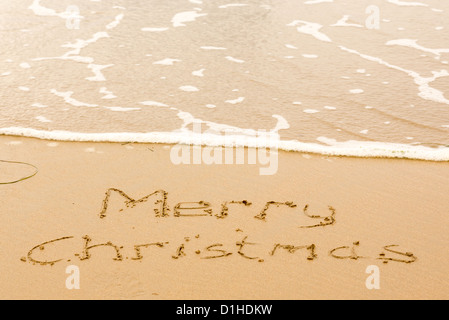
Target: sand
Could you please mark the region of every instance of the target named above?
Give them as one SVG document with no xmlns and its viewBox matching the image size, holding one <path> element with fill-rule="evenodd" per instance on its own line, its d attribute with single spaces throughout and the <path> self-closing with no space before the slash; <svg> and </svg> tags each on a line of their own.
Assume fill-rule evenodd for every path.
<svg viewBox="0 0 449 320">
<path fill-rule="evenodd" d="M 24 299 L 345 299 L 449 299 L 448 254 L 448 215 L 449 172 L 447 163 L 384 159 L 363 159 L 280 152 L 278 173 L 271 176 L 260 176 L 258 165 L 174 165 L 170 160 L 170 146 L 146 144 L 70 143 L 1 136 L 0 141 L 1 160 L 18 161 L 32 164 L 39 170 L 35 176 L 17 183 L 0 185 L 0 215 L 2 230 L 0 234 L 0 298 Z M 23 164 L 0 163 L 0 182 L 19 180 L 34 173 L 34 168 Z M 367 268 L 372 265 L 380 267 L 380 289 L 367 290 Z M 66 284 L 68 266 L 79 267 L 80 289 L 68 290 Z"/>
</svg>

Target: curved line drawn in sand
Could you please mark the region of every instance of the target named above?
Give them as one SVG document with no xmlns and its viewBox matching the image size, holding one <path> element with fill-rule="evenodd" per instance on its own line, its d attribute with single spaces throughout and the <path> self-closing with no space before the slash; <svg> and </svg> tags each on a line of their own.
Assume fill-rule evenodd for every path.
<svg viewBox="0 0 449 320">
<path fill-rule="evenodd" d="M 212 214 L 212 209 L 208 209 L 211 207 L 211 204 L 207 202 L 201 201 L 197 202 L 182 202 L 177 204 L 174 208 L 174 216 L 177 217 L 186 216 L 184 217 L 206 216 L 211 216 Z M 182 214 L 180 210 L 188 210 L 190 211 L 186 214 Z M 190 210 L 200 210 L 200 213 L 193 213 Z"/>
<path fill-rule="evenodd" d="M 224 250 L 218 249 L 212 249 L 218 247 L 223 247 L 223 244 L 219 243 L 208 246 L 208 247 L 205 248 L 205 251 L 210 252 L 217 252 L 222 253 L 219 255 L 203 257 L 200 259 L 213 259 L 225 257 L 232 255 L 232 253 Z M 199 254 L 202 252 L 198 250 L 194 253 Z"/>
<path fill-rule="evenodd" d="M 89 243 L 93 240 L 87 235 L 82 238 L 86 241 L 85 242 L 84 248 L 82 254 L 79 258 L 81 260 L 87 260 L 91 258 L 90 249 L 101 247 L 110 247 L 114 249 L 117 256 L 112 259 L 115 261 L 123 261 L 123 257 L 120 251 L 123 247 L 119 247 L 113 244 L 110 241 L 106 243 L 94 245 L 89 246 Z"/>
<path fill-rule="evenodd" d="M 134 249 L 136 253 L 136 257 L 134 258 L 130 258 L 133 260 L 142 260 L 143 258 L 143 256 L 141 254 L 141 248 L 148 248 L 152 246 L 156 246 L 160 248 L 162 248 L 169 244 L 169 242 L 158 242 L 156 243 L 152 243 L 140 245 L 136 245 L 135 244 Z"/>
<path fill-rule="evenodd" d="M 275 256 L 274 255 L 278 249 L 283 249 L 292 254 L 301 249 L 306 249 L 308 250 L 310 254 L 307 258 L 307 260 L 311 261 L 315 260 L 318 256 L 315 252 L 316 248 L 316 245 L 314 244 L 307 246 L 301 246 L 287 245 L 275 244 L 273 249 L 270 253 L 271 256 Z"/>
<path fill-rule="evenodd" d="M 410 252 L 405 252 L 405 253 L 389 249 L 395 247 L 399 247 L 399 245 L 389 245 L 382 248 L 386 251 L 406 258 L 408 259 L 402 259 L 387 257 L 385 252 L 380 253 L 376 260 L 382 260 L 384 264 L 388 264 L 390 262 L 398 262 L 408 264 L 415 262 L 418 258 L 414 254 Z M 360 242 L 354 242 L 352 247 L 346 246 L 339 247 L 334 249 L 329 252 L 329 255 L 334 258 L 343 260 L 347 259 L 356 260 L 363 259 L 367 259 L 370 257 L 359 256 L 356 252 L 356 247 L 360 246 Z M 349 250 L 350 255 L 337 255 L 336 252 L 343 250 Z"/>
<path fill-rule="evenodd" d="M 43 251 L 45 249 L 45 245 L 57 242 L 63 240 L 71 239 L 75 238 L 72 236 L 68 236 L 70 237 L 64 237 L 49 241 L 45 242 L 34 247 L 30 250 L 29 251 L 27 255 L 29 261 L 34 264 L 46 265 L 50 265 L 52 266 L 56 263 L 61 261 L 64 259 L 60 259 L 52 261 L 39 261 L 32 258 L 32 255 L 35 250 L 39 248 L 39 250 Z M 22 257 L 21 261 L 26 261 L 26 259 Z"/>
<path fill-rule="evenodd" d="M 267 212 L 270 207 L 274 205 L 274 206 L 279 207 L 282 205 L 288 206 L 288 207 L 292 208 L 296 208 L 297 206 L 292 202 L 282 202 L 271 201 L 267 202 L 264 208 L 259 215 L 255 216 L 256 219 L 260 219 L 261 220 L 266 221 Z"/>
<path fill-rule="evenodd" d="M 237 253 L 241 256 L 247 259 L 252 260 L 257 260 L 260 262 L 264 262 L 258 257 L 251 257 L 246 255 L 243 251 L 244 247 L 247 245 L 256 245 L 256 243 L 254 243 L 246 242 L 246 241 L 248 237 L 246 235 L 240 242 L 236 242 L 236 245 L 239 249 Z"/>
<path fill-rule="evenodd" d="M 225 201 L 221 206 L 222 210 L 221 210 L 220 214 L 214 215 L 219 219 L 223 219 L 227 217 L 229 212 L 229 204 L 239 204 L 243 205 L 247 207 L 252 205 L 252 203 L 247 201 L 248 200 L 244 200 L 242 201 Z"/>
<path fill-rule="evenodd" d="M 379 260 L 383 260 L 383 263 L 386 264 L 390 261 L 397 262 L 401 262 L 405 263 L 410 264 L 418 260 L 417 259 L 417 258 L 413 253 L 409 252 L 403 253 L 398 251 L 392 250 L 389 248 L 395 247 L 399 247 L 399 245 L 391 245 L 387 246 L 382 247 L 385 251 L 409 258 L 411 259 L 407 260 L 403 260 L 392 258 L 388 258 L 385 253 L 381 253 L 377 259 Z"/>
<path fill-rule="evenodd" d="M 329 252 L 330 256 L 331 256 L 337 259 L 347 259 L 356 260 L 364 258 L 366 257 L 360 256 L 356 253 L 356 247 L 357 247 L 361 244 L 358 242 L 354 242 L 352 247 L 344 246 L 339 247 L 334 249 Z M 337 255 L 336 252 L 342 250 L 350 250 L 350 254 L 348 255 Z"/>
<path fill-rule="evenodd" d="M 14 161 L 0 160 L 1 164 L 2 163 L 16 164 L 23 165 L 34 168 L 34 172 L 30 175 L 24 177 L 14 181 L 4 182 L 0 182 L 0 185 L 4 185 L 13 184 L 29 179 L 35 176 L 38 172 L 38 168 L 35 166 L 29 163 Z"/>
<path fill-rule="evenodd" d="M 213 214 L 212 204 L 203 200 L 196 202 L 179 202 L 174 207 L 174 217 L 210 217 L 214 216 L 218 219 L 226 219 L 229 215 L 229 205 L 242 205 L 249 208 L 253 203 L 246 200 L 236 201 L 226 201 L 221 204 L 221 210 L 219 214 Z M 170 216 L 168 213 L 170 210 L 167 203 L 168 197 L 168 192 L 163 190 L 158 190 L 142 198 L 136 200 L 132 198 L 123 191 L 116 188 L 109 188 L 103 201 L 102 209 L 100 213 L 100 218 L 104 219 L 108 214 L 109 203 L 113 192 L 125 199 L 124 203 L 126 207 L 131 209 L 140 204 L 145 203 L 153 196 L 161 196 L 153 203 L 160 206 L 154 209 L 155 215 L 158 218 Z M 308 213 L 309 206 L 307 203 L 303 210 L 303 215 L 311 219 L 320 219 L 319 223 L 308 225 L 302 225 L 298 227 L 308 229 L 313 228 L 330 226 L 336 224 L 336 211 L 332 206 L 328 206 L 328 210 L 332 213 L 328 216 L 312 215 Z M 253 218 L 267 222 L 268 211 L 273 207 L 277 208 L 284 206 L 291 208 L 295 208 L 299 207 L 294 202 L 288 201 L 284 202 L 268 201 L 260 213 Z M 120 208 L 120 213 L 124 210 Z"/>
<path fill-rule="evenodd" d="M 321 222 L 318 224 L 310 226 L 302 226 L 299 228 L 309 228 L 320 227 L 320 226 L 324 227 L 326 226 L 335 224 L 336 220 L 335 218 L 336 212 L 336 210 L 331 206 L 328 207 L 330 212 L 331 212 L 331 216 L 325 217 L 320 216 L 316 215 L 309 215 L 308 213 L 308 209 L 309 205 L 306 205 L 303 210 L 304 214 L 310 218 L 315 219 L 323 219 L 325 223 Z"/>
</svg>

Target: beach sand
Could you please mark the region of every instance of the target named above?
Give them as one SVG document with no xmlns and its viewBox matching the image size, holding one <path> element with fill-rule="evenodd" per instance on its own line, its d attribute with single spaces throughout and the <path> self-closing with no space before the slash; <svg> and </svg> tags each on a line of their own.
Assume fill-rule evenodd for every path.
<svg viewBox="0 0 449 320">
<path fill-rule="evenodd" d="M 54 142 L 34 139 L 2 136 L 0 140 L 1 160 L 27 162 L 39 169 L 34 177 L 18 183 L 0 185 L 0 216 L 2 229 L 0 241 L 1 270 L 0 275 L 0 298 L 111 299 L 439 299 L 449 299 L 448 252 L 448 217 L 449 172 L 447 163 L 392 159 L 363 159 L 280 152 L 278 173 L 271 176 L 260 176 L 258 165 L 174 165 L 170 160 L 170 145 Z M 34 173 L 32 166 L 0 162 L 0 182 L 16 180 Z M 80 290 L 66 289 L 66 268 L 71 265 L 79 267 Z M 373 265 L 380 269 L 380 290 L 368 290 L 366 268 Z M 163 203 L 163 192 L 143 198 L 159 190 L 165 190 L 167 210 L 158 209 Z M 222 206 L 226 201 L 229 211 L 223 211 Z M 305 214 L 323 216 L 319 218 L 309 218 Z M 196 210 L 181 209 L 187 207 L 202 207 Z M 109 244 L 84 250 L 89 246 Z"/>
</svg>

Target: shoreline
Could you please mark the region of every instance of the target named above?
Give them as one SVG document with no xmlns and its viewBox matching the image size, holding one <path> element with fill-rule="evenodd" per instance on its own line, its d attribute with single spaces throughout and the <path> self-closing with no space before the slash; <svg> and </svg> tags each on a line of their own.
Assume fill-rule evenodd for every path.
<svg viewBox="0 0 449 320">
<path fill-rule="evenodd" d="M 294 140 L 278 140 L 277 136 L 260 136 L 256 138 L 245 136 L 219 136 L 204 134 L 194 134 L 186 138 L 184 133 L 179 132 L 131 133 L 75 133 L 67 131 L 43 131 L 32 129 L 24 129 L 35 134 L 14 133 L 13 131 L 5 133 L 0 129 L 0 137 L 14 137 L 28 139 L 36 139 L 44 141 L 83 143 L 102 143 L 135 144 L 180 145 L 235 149 L 240 148 L 272 149 L 284 152 L 291 152 L 321 156 L 369 159 L 400 159 L 439 162 L 449 162 L 449 146 L 435 148 L 418 145 L 414 146 L 406 144 L 391 143 L 368 141 L 353 141 L 337 142 L 332 139 L 322 138 L 323 142 L 330 144 L 305 143 Z M 137 135 L 138 139 L 131 139 Z M 105 138 L 105 136 L 112 136 L 112 138 Z"/>
</svg>

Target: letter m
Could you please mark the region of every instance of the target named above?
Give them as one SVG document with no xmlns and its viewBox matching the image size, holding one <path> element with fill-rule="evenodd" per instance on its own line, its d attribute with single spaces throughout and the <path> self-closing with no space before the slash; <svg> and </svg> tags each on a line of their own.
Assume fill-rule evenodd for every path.
<svg viewBox="0 0 449 320">
<path fill-rule="evenodd" d="M 159 190 L 152 193 L 139 199 L 134 199 L 129 196 L 121 190 L 115 188 L 111 188 L 106 191 L 104 200 L 103 201 L 102 209 L 99 215 L 101 219 L 105 218 L 109 213 L 111 196 L 114 194 L 118 194 L 123 200 L 126 207 L 129 208 L 133 208 L 140 204 L 148 202 L 149 199 L 153 197 L 156 199 L 154 203 L 157 207 L 154 210 L 156 217 L 164 217 L 168 215 L 167 197 L 168 193 L 163 190 Z"/>
</svg>

